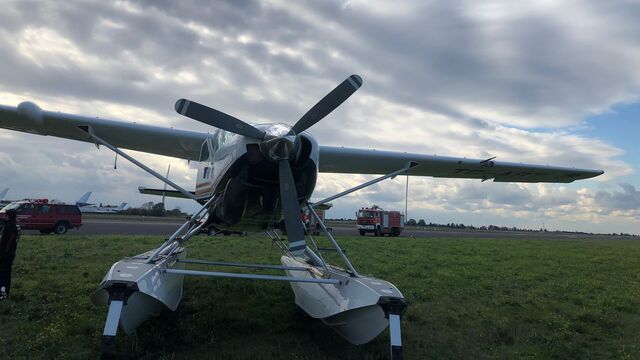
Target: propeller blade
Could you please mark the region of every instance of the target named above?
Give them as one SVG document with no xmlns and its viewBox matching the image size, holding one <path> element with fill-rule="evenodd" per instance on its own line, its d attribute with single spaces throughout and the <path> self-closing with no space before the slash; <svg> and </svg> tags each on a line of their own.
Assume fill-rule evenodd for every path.
<svg viewBox="0 0 640 360">
<path fill-rule="evenodd" d="M 290 165 L 288 160 L 280 160 L 279 165 L 280 195 L 284 216 L 284 221 L 289 244 L 289 251 L 294 255 L 300 255 L 306 250 L 306 244 L 302 222 L 300 216 L 300 209 L 295 184 Z"/>
<path fill-rule="evenodd" d="M 362 78 L 357 75 L 351 75 L 323 98 L 304 115 L 300 119 L 291 129 L 293 133 L 298 134 L 312 126 L 326 116 L 335 109 L 361 87 L 362 83 Z"/>
<path fill-rule="evenodd" d="M 221 129 L 237 134 L 258 139 L 263 139 L 265 134 L 264 131 L 258 129 L 234 117 L 196 102 L 184 99 L 179 99 L 175 105 L 175 110 L 180 114 L 215 127 Z"/>
</svg>

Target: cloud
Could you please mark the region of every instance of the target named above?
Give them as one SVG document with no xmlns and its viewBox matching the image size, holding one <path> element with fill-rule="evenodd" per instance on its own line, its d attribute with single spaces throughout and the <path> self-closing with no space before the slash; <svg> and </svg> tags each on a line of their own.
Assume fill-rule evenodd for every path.
<svg viewBox="0 0 640 360">
<path fill-rule="evenodd" d="M 634 226 L 633 209 L 621 208 L 629 193 L 607 190 L 610 183 L 635 172 L 631 165 L 619 159 L 624 151 L 597 138 L 583 137 L 572 132 L 586 116 L 606 110 L 619 103 L 637 100 L 640 81 L 638 71 L 640 29 L 635 26 L 640 7 L 631 3 L 612 3 L 599 1 L 514 3 L 506 1 L 476 2 L 401 1 L 390 4 L 358 1 L 295 2 L 274 0 L 221 2 L 181 1 L 9 2 L 0 14 L 0 103 L 15 105 L 23 100 L 34 100 L 46 109 L 205 131 L 213 129 L 175 114 L 172 104 L 184 96 L 251 122 L 294 122 L 345 77 L 356 72 L 364 77 L 364 87 L 337 110 L 310 130 L 321 144 L 340 145 L 480 158 L 495 156 L 502 160 L 604 169 L 607 173 L 596 181 L 570 187 L 485 183 L 438 179 L 412 179 L 411 208 L 444 218 L 456 216 L 459 222 L 483 221 L 497 215 L 508 221 L 535 221 L 556 216 L 567 224 L 579 221 L 602 224 L 615 218 Z M 20 184 L 25 193 L 56 193 L 68 199 L 92 188 L 101 201 L 130 199 L 140 202 L 150 198 L 134 194 L 137 185 L 158 184 L 122 160 L 117 171 L 112 170 L 112 154 L 86 144 L 0 131 L 0 182 Z M 341 201 L 334 211 L 347 215 L 366 203 L 379 202 L 403 208 L 403 181 L 383 183 Z M 194 172 L 185 163 L 173 159 L 137 154 L 160 172 L 171 161 L 173 174 L 188 187 Z M 351 186 L 369 177 L 321 174 L 316 197 Z"/>
<path fill-rule="evenodd" d="M 598 191 L 595 195 L 595 201 L 598 206 L 609 211 L 628 211 L 640 216 L 640 192 L 633 185 L 626 183 L 622 183 L 618 185 L 622 188 L 622 192 L 618 191 L 614 192 Z"/>
</svg>

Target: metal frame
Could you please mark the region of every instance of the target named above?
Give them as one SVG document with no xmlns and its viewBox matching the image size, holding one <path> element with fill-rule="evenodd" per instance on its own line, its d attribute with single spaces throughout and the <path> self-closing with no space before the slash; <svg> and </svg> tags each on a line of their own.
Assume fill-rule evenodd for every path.
<svg viewBox="0 0 640 360">
<path fill-rule="evenodd" d="M 198 264 L 218 266 L 241 267 L 247 268 L 270 269 L 284 270 L 299 271 L 308 271 L 308 268 L 304 267 L 295 267 L 276 265 L 252 264 L 243 263 L 227 262 L 214 261 L 200 260 L 179 260 L 178 258 L 177 262 L 185 263 Z"/>
<path fill-rule="evenodd" d="M 341 285 L 341 281 L 337 279 L 308 278 L 302 277 L 278 276 L 273 275 L 253 274 L 218 272 L 190 270 L 169 269 L 163 270 L 168 274 L 184 275 L 201 276 L 245 279 L 262 280 L 282 281 L 293 282 L 317 283 L 326 284 Z"/>
</svg>

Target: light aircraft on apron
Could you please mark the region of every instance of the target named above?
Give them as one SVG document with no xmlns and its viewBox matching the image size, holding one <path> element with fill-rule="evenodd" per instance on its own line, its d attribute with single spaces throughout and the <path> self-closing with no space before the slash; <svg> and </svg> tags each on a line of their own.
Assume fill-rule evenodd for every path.
<svg viewBox="0 0 640 360">
<path fill-rule="evenodd" d="M 164 310 L 176 310 L 182 297 L 184 276 L 201 276 L 290 282 L 296 304 L 311 316 L 321 320 L 354 345 L 368 343 L 389 326 L 392 359 L 402 358 L 400 319 L 407 303 L 398 288 L 389 282 L 359 273 L 321 220 L 317 219 L 336 252 L 344 262 L 341 267 L 329 263 L 313 237 L 305 232 L 300 214 L 304 207 L 316 218 L 315 209 L 352 192 L 398 175 L 491 180 L 495 182 L 568 183 L 601 175 L 604 171 L 504 162 L 487 159 L 474 159 L 319 145 L 308 130 L 350 97 L 362 84 L 361 76 L 351 75 L 325 96 L 293 125 L 282 123 L 252 125 L 225 113 L 187 99 L 180 99 L 174 104 L 177 113 L 213 127 L 210 133 L 198 132 L 80 116 L 43 110 L 31 102 L 23 102 L 16 107 L 0 106 L 0 128 L 59 137 L 103 145 L 169 185 L 175 190 L 139 188 L 141 193 L 188 198 L 200 203 L 200 209 L 154 250 L 115 262 L 92 297 L 95 302 L 109 305 L 103 336 L 103 350 L 108 353 L 113 347 L 118 326 L 129 335 L 147 318 Z M 281 264 L 248 264 L 191 259 L 187 258 L 186 240 L 206 229 L 218 231 L 263 231 L 282 251 Z M 199 162 L 194 191 L 186 190 L 121 150 L 128 149 L 169 156 Z M 319 172 L 381 175 L 375 179 L 320 201 L 310 202 Z M 192 270 L 193 264 L 221 267 L 284 270 L 284 275 Z"/>
</svg>

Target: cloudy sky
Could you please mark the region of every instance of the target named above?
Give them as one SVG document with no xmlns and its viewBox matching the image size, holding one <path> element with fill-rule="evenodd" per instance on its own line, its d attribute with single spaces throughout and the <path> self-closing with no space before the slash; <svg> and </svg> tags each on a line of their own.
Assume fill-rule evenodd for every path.
<svg viewBox="0 0 640 360">
<path fill-rule="evenodd" d="M 289 1 L 86 1 L 40 2 L 3 0 L 0 15 L 0 104 L 14 105 L 30 99 L 45 109 L 203 131 L 211 130 L 173 112 L 174 100 L 185 96 L 251 122 L 294 122 L 331 89 L 354 72 L 363 76 L 364 86 L 332 114 L 310 130 L 321 144 L 350 146 L 480 158 L 496 156 L 501 160 L 603 169 L 606 175 L 568 185 L 508 184 L 462 180 L 410 178 L 409 217 L 428 221 L 502 225 L 603 232 L 640 232 L 640 152 L 637 141 L 640 130 L 640 4 L 634 1 L 605 2 L 601 1 L 404 1 L 400 2 L 336 1 L 295 2 Z M 10 187 L 9 198 L 40 196 L 72 201 L 91 189 L 94 193 L 92 200 L 108 203 L 128 202 L 137 205 L 156 198 L 137 195 L 137 187 L 161 185 L 121 159 L 115 171 L 113 153 L 89 144 L 0 130 L 0 188 Z M 398 177 L 336 202 L 329 217 L 349 217 L 360 206 L 375 203 L 388 208 L 404 208 L 404 180 Z M 188 188 L 194 188 L 195 171 L 183 160 L 131 152 L 161 172 L 172 166 L 171 178 Z M 363 176 L 321 174 L 315 196 L 325 196 L 370 178 Z M 168 207 L 194 208 L 187 200 L 172 200 Z"/>
</svg>

